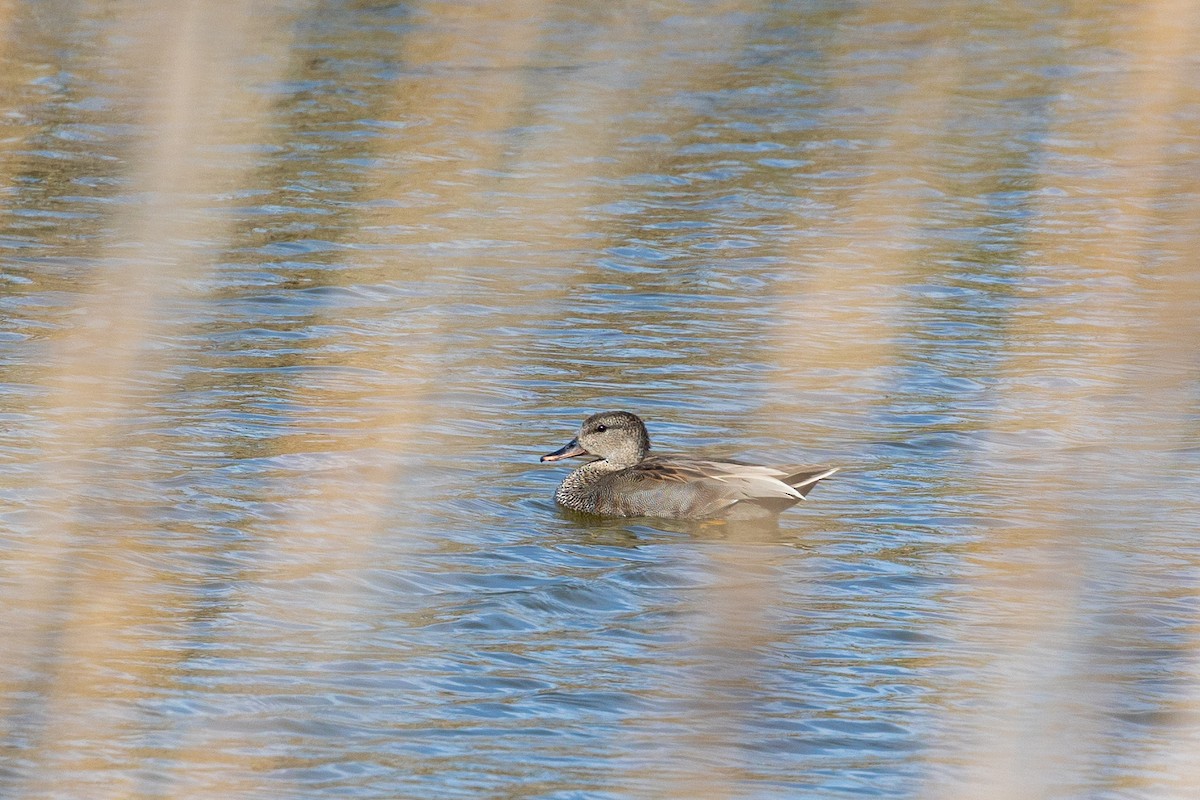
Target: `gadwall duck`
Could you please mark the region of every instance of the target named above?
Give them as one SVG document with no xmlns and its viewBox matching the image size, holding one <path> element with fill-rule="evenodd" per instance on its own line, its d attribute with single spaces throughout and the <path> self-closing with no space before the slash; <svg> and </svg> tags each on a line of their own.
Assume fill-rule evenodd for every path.
<svg viewBox="0 0 1200 800">
<path fill-rule="evenodd" d="M 763 517 L 779 513 L 805 498 L 818 481 L 835 473 L 838 468 L 788 467 L 777 468 L 736 463 L 697 460 L 673 456 L 649 455 L 650 441 L 644 422 L 632 413 L 620 411 L 595 414 L 585 419 L 576 437 L 561 449 L 541 457 L 541 462 L 553 462 L 573 457 L 590 456 L 597 458 L 571 472 L 556 490 L 555 500 L 570 510 L 610 517 L 644 516 L 687 519 L 722 517 L 733 519 Z"/>
</svg>

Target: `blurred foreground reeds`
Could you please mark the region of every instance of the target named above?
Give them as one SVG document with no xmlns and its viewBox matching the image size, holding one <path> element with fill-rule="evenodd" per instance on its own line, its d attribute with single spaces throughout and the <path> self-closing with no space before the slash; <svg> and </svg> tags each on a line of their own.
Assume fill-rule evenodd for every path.
<svg viewBox="0 0 1200 800">
<path fill-rule="evenodd" d="M 175 644 L 212 624 L 202 600 L 214 586 L 303 638 L 362 614 L 363 572 L 378 565 L 377 542 L 397 498 L 419 495 L 426 475 L 410 465 L 422 452 L 465 458 L 472 454 L 431 431 L 508 353 L 467 361 L 453 335 L 478 305 L 499 333 L 540 320 L 574 291 L 563 265 L 564 242 L 621 243 L 622 230 L 592 226 L 589 210 L 621 204 L 634 182 L 667 184 L 685 166 L 630 145 L 644 121 L 647 142 L 701 130 L 733 159 L 743 134 L 703 118 L 749 57 L 757 69 L 789 54 L 753 47 L 761 29 L 797 25 L 796 46 L 820 51 L 823 102 L 842 110 L 834 148 L 812 149 L 814 185 L 738 186 L 776 199 L 760 225 L 805 230 L 786 200 L 829 209 L 827 226 L 772 256 L 798 266 L 769 299 L 776 322 L 753 357 L 769 365 L 757 389 L 769 398 L 755 424 L 777 441 L 867 441 L 895 401 L 890 386 L 938 304 L 916 289 L 956 266 L 949 251 L 930 261 L 929 234 L 990 225 L 988 205 L 1018 192 L 1026 204 L 995 265 L 1018 273 L 992 289 L 1004 314 L 978 322 L 988 356 L 929 351 L 980 393 L 979 412 L 962 430 L 978 438 L 975 459 L 953 465 L 958 495 L 1001 520 L 963 554 L 944 706 L 930 735 L 928 797 L 1065 797 L 1099 787 L 1115 796 L 1191 798 L 1200 787 L 1200 642 L 1193 622 L 1188 682 L 1154 723 L 1169 731 L 1147 752 L 1117 747 L 1107 730 L 1124 689 L 1113 660 L 1155 659 L 1129 620 L 1154 615 L 1131 587 L 1159 582 L 1173 600 L 1195 603 L 1196 551 L 1168 569 L 1129 552 L 1156 522 L 1194 511 L 1194 487 L 1178 486 L 1181 454 L 1196 446 L 1197 342 L 1200 342 L 1197 4 L 873 4 L 824 13 L 754 3 L 598 8 L 532 3 L 415 4 L 333 48 L 313 33 L 359 14 L 385 13 L 348 4 L 7 3 L 2 6 L 0 171 L 13 211 L 8 240 L 30 239 L 50 252 L 11 271 L 22 345 L 4 366 L 9 393 L 0 627 L 1 784 L 14 797 L 287 796 L 287 788 L 263 785 L 263 769 L 290 756 L 254 752 L 238 729 L 213 729 L 202 706 L 166 714 L 154 706 L 179 663 L 196 654 Z M 221 415 L 172 416 L 203 385 L 218 395 L 260 379 L 222 364 L 224 384 L 208 386 L 206 368 L 221 359 L 196 343 L 197 328 L 221 334 L 218 308 L 235 304 L 237 287 L 212 288 L 221 265 L 326 241 L 332 263 L 389 244 L 461 243 L 492 269 L 412 256 L 363 266 L 398 284 L 445 280 L 445 293 L 417 323 L 395 323 L 386 305 L 349 321 L 331 302 L 304 323 L 324 332 L 317 351 L 279 356 L 289 375 L 241 419 L 249 429 L 272 408 L 289 422 L 269 435 L 226 438 Z M 650 756 L 628 761 L 648 796 L 741 797 L 741 734 L 779 603 L 757 549 L 732 542 L 707 549 L 714 584 L 695 600 L 688 644 L 720 654 L 722 670 L 687 677 L 690 735 L 666 742 L 628 722 Z M 193 463 L 225 469 L 241 458 L 279 470 L 281 479 L 229 472 L 232 489 L 253 513 L 228 513 L 226 550 L 190 541 L 179 504 L 212 500 Z M 973 53 L 973 25 L 1003 31 L 1014 49 L 1039 49 L 1011 96 L 990 97 L 1004 55 Z M 984 99 L 1036 118 L 1034 155 L 973 126 Z M 596 369 L 593 385 L 541 389 L 572 409 L 622 384 L 622 366 Z M 323 158 L 354 174 L 344 188 L 314 171 L 305 151 L 313 130 L 344 130 Z M 234 558 L 248 537 L 256 558 L 209 578 L 180 566 Z M 295 265 L 249 279 L 280 292 L 312 277 Z M 332 298 L 362 273 L 333 263 L 319 287 Z M 948 197 L 982 197 L 975 219 L 943 214 Z M 337 198 L 310 216 L 294 213 L 321 182 Z M 864 54 L 903 52 L 901 73 L 864 66 Z M 351 124 L 371 119 L 394 126 L 389 134 L 360 143 Z M 134 738 L 123 770 L 101 756 L 104 743 Z M 95 213 L 55 217 L 70 196 L 89 193 Z M 21 286 L 52 299 L 32 308 L 19 307 Z M 244 209 L 276 208 L 287 226 Z M 686 196 L 678 207 L 704 214 L 706 205 Z"/>
</svg>

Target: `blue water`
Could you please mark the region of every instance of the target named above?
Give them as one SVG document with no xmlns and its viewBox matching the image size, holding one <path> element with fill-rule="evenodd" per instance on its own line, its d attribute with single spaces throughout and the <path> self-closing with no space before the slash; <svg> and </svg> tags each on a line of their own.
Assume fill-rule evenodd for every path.
<svg viewBox="0 0 1200 800">
<path fill-rule="evenodd" d="M 45 13 L 22 5 L 5 40 L 0 298 L 0 618 L 12 641 L 0 659 L 0 785 L 13 797 L 467 798 L 786 797 L 1191 797 L 1197 703 L 1195 620 L 1200 607 L 1200 402 L 1196 356 L 1195 182 L 1175 166 L 1195 162 L 1194 60 L 1130 24 L 1122 8 L 1065 10 L 1053 4 L 796 3 L 712 5 L 288 4 L 247 23 L 263 42 L 218 58 L 202 43 L 186 144 L 155 149 L 154 72 L 129 54 L 156 51 L 139 18 L 87 2 Z M 836 464 L 843 470 L 773 525 L 690 524 L 567 516 L 552 501 L 564 469 L 536 461 L 568 440 L 586 414 L 621 407 L 646 417 L 657 448 L 768 463 Z M 1146 98 L 1165 85 L 1166 109 Z"/>
</svg>

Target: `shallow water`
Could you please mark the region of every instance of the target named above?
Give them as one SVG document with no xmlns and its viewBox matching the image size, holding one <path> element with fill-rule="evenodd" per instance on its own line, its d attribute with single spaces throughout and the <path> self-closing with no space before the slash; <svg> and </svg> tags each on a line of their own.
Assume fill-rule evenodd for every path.
<svg viewBox="0 0 1200 800">
<path fill-rule="evenodd" d="M 593 7 L 586 4 L 285 4 L 251 13 L 218 6 L 177 21 L 173 5 L 118 6 L 18 4 L 5 32 L 0 159 L 7 213 L 0 225 L 0 622 L 9 640 L 0 661 L 4 795 L 36 797 L 1018 797 L 1193 797 L 1200 783 L 1196 617 L 1200 609 L 1200 415 L 1198 230 L 1195 17 L 1155 3 L 1065 9 L 1054 3 L 752 3 Z M 564 443 L 587 413 L 618 407 L 646 416 L 657 447 L 764 462 L 834 464 L 844 469 L 774 525 L 686 524 L 567 516 L 551 500 L 565 470 L 536 460 Z"/>
</svg>

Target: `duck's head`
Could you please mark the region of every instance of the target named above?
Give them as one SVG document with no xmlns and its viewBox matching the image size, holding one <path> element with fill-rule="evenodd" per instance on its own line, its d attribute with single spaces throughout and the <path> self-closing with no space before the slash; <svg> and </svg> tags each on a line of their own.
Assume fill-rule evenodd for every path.
<svg viewBox="0 0 1200 800">
<path fill-rule="evenodd" d="M 596 456 L 615 466 L 623 467 L 637 464 L 646 456 L 650 448 L 650 440 L 643 421 L 633 413 L 621 411 L 594 414 L 584 421 L 576 437 L 559 450 L 541 457 L 541 462 L 551 462 L 573 457 Z"/>
</svg>

